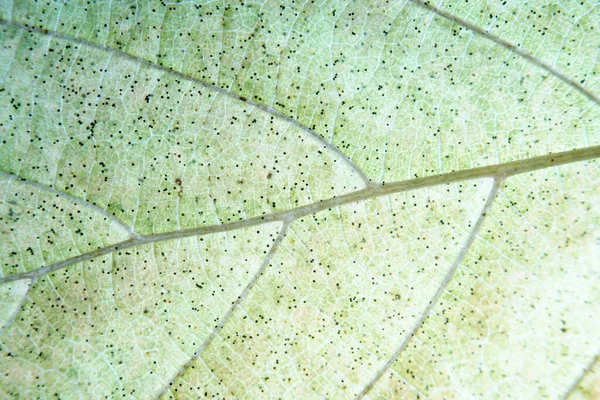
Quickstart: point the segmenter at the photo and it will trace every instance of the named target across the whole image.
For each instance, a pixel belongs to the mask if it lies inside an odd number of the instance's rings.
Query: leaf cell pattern
[[[599,9],[593,2],[423,2],[418,0],[393,2],[172,2],[0,2],[0,258],[0,397],[279,398],[595,398],[600,393],[598,375],[600,295],[600,173],[596,160],[600,156]]]

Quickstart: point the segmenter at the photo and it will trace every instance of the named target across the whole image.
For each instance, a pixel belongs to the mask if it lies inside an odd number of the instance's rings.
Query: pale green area
[[[597,357],[595,361],[582,380],[574,389],[572,393],[569,397],[570,400],[589,399],[600,398],[600,363]]]
[[[11,324],[14,317],[19,311],[19,309],[30,285],[30,280],[26,279],[0,285],[0,333]]]
[[[0,280],[0,297],[0,398],[156,398],[353,398],[371,386],[366,398],[585,398],[598,397],[598,355],[600,351],[600,171],[594,159],[507,177],[496,194],[493,178],[461,181],[376,197],[368,186],[513,161],[600,145],[599,73],[600,9],[594,2],[488,4],[483,1],[441,4],[440,8],[524,50],[592,93],[591,97],[515,52],[409,1],[315,2],[178,3],[107,1],[40,2],[0,0]],[[365,200],[298,217],[293,210],[365,188]],[[288,211],[278,222],[264,223],[260,217]],[[40,269],[63,261],[70,264],[49,274]],[[181,234],[178,239],[157,240],[170,231]],[[87,253],[89,261],[68,262]],[[443,281],[456,265],[451,281]]]
[[[164,377],[171,376],[207,337],[258,269],[267,250],[277,235],[279,223],[227,233],[166,242],[118,252],[39,278],[15,323],[2,335],[2,346],[4,353],[2,385],[8,393],[19,393],[25,397],[46,397],[48,393],[61,393],[68,397],[83,393],[90,397],[150,397],[162,387]]]
[[[6,143],[0,150],[5,170],[28,180],[45,183],[106,209],[141,234],[154,233],[244,219],[309,203],[362,187],[362,183],[334,156],[305,132],[258,109],[180,78],[127,60],[116,60],[111,53],[6,27],[6,45],[3,56],[24,65],[32,57],[48,54],[34,69],[14,68],[7,71],[4,82],[8,95],[2,97],[5,119],[3,136]]]
[[[449,1],[436,1],[441,8],[463,19],[481,27],[509,42],[522,47],[539,59],[554,66],[577,82],[583,83],[585,87],[596,93],[600,90],[600,65],[598,61],[598,48],[600,44],[600,35],[596,34],[600,26],[600,10],[596,1],[585,1],[545,2],[540,1],[528,2],[494,2],[477,0],[461,3]]]
[[[379,388],[383,393],[393,387],[400,391],[414,388],[435,398],[504,397],[511,394],[516,398],[556,397],[564,392],[598,351],[598,316],[600,312],[600,292],[598,288],[598,261],[600,257],[600,207],[596,199],[600,180],[600,170],[595,162],[588,165],[575,164],[510,178],[506,181],[481,230],[480,238],[475,242],[439,304],[415,340],[415,345],[403,353]]]
[[[342,6],[333,2],[302,4],[259,3],[250,1],[240,5],[223,6],[222,2],[207,2],[200,7],[191,3],[171,5],[166,9],[157,2],[123,3],[107,2],[90,6],[88,12],[71,1],[67,5],[43,6],[17,1],[11,11],[13,20],[47,28],[105,45],[162,65],[272,107],[308,126],[343,150],[372,180],[389,181],[503,162],[600,143],[599,136],[590,132],[599,129],[600,111],[583,96],[511,52],[413,4],[402,2],[353,2]],[[600,11],[596,7],[579,18],[560,17],[569,50],[558,58],[570,56],[585,64],[578,69],[597,81],[596,58],[579,58],[579,48],[598,56]],[[547,36],[532,34],[530,19],[538,16],[523,15],[515,21],[532,51],[539,52],[546,48]],[[584,44],[567,40],[587,26]],[[148,28],[162,25],[160,32]]]
[[[232,339],[215,341],[182,379],[183,389],[192,390],[198,395],[207,390],[215,398],[225,388],[235,394],[243,394],[247,398],[259,397],[262,391],[275,397],[296,398],[346,398],[357,394],[369,380],[374,369],[390,355],[412,326],[452,264],[469,231],[467,227],[474,223],[491,188],[490,180],[426,189],[345,206],[294,222],[265,274],[247,299],[243,310],[236,312],[220,337]],[[202,385],[212,373],[222,384],[209,388]]]
[[[0,248],[3,276],[38,269],[40,265],[49,264],[82,254],[129,238],[127,231],[117,223],[84,204],[75,203],[72,199],[63,197],[38,187],[27,185],[15,179],[5,179],[0,176],[0,222],[2,229],[3,244]]]

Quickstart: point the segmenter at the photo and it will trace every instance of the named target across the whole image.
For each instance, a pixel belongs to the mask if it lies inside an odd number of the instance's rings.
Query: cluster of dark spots
[[[178,177],[178,178],[175,179],[175,183],[177,187],[176,189],[177,191],[177,196],[181,198],[183,194],[183,186],[182,179]]]

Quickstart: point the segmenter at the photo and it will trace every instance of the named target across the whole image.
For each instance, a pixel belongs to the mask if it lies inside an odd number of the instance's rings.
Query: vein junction
[[[421,188],[475,179],[490,178],[497,180],[502,180],[510,176],[561,165],[593,159],[600,157],[600,146],[594,146],[586,148],[579,149],[500,164],[458,171],[421,178],[382,184],[372,184],[363,189],[314,203],[283,211],[224,224],[214,225],[142,236],[128,240],[73,257],[51,265],[41,267],[38,270],[0,277],[0,284],[23,279],[35,279],[41,276],[96,257],[137,246],[169,240],[229,231],[274,222],[282,222],[288,224],[299,218],[345,204]]]

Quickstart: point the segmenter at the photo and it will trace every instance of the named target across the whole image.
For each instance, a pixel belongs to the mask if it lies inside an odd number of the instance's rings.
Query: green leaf
[[[600,10],[594,2],[543,3],[474,1],[431,4],[416,0],[405,2],[296,3],[292,2],[194,2],[0,2],[0,355],[0,396],[10,398],[216,397],[221,398],[594,398],[600,395],[598,375],[600,296],[600,99]]]

